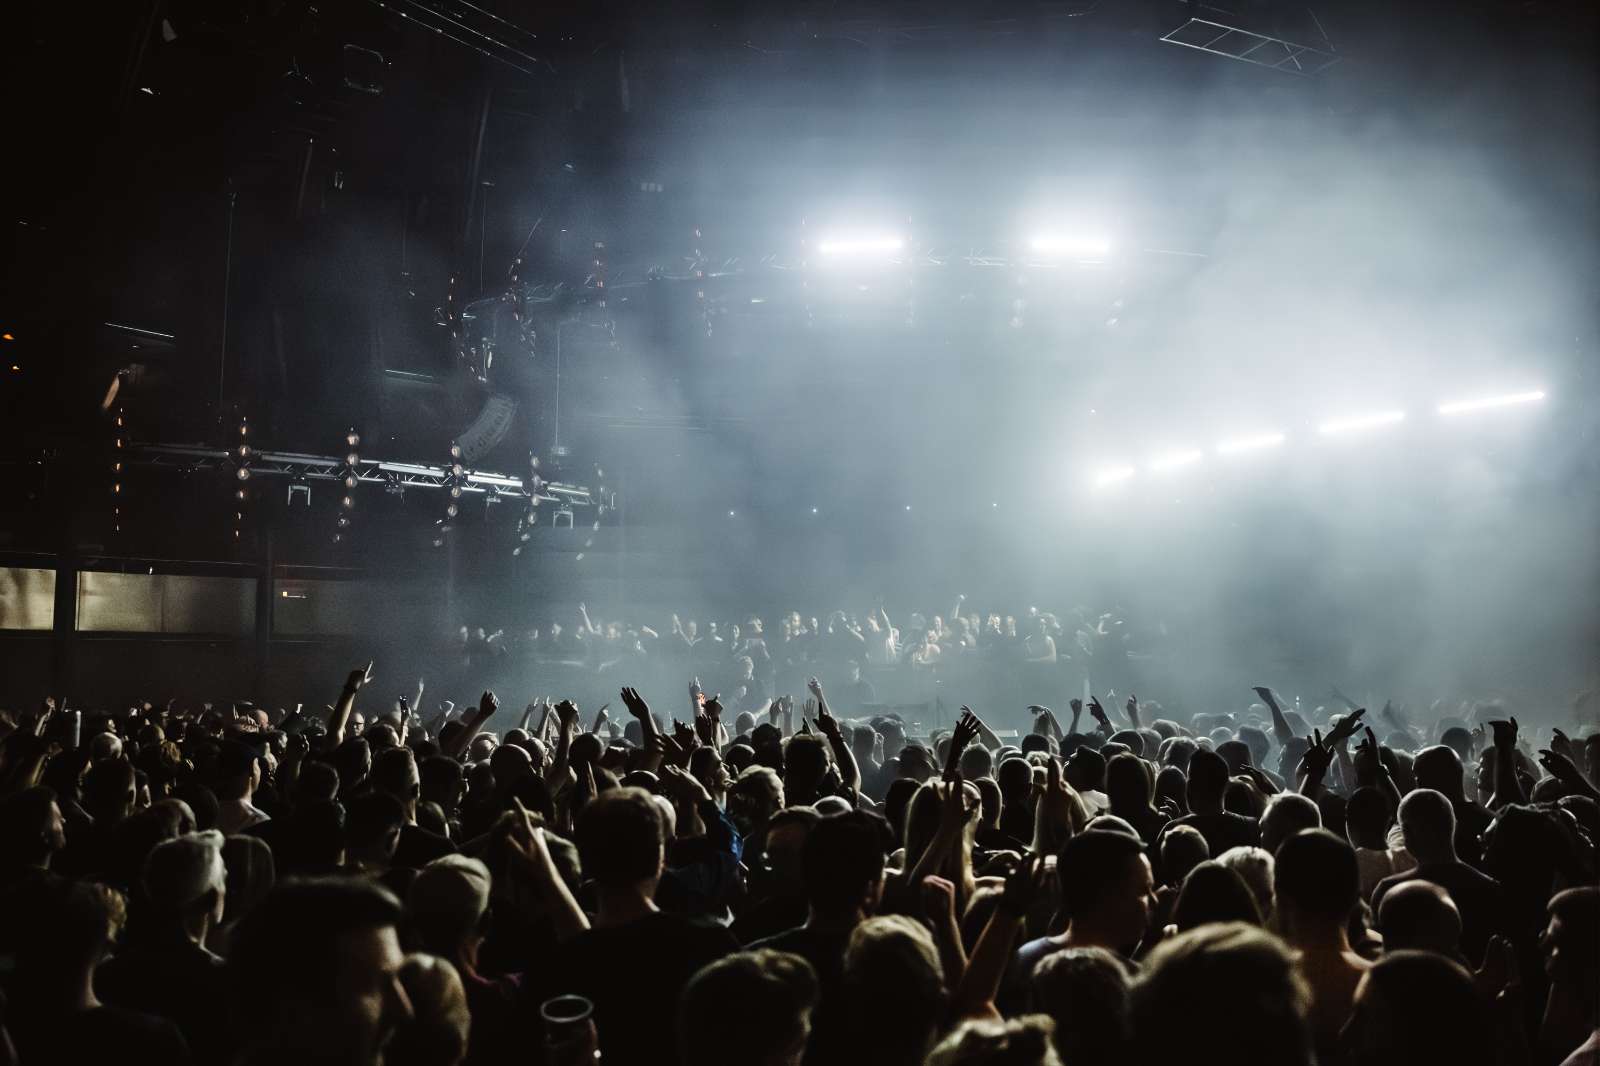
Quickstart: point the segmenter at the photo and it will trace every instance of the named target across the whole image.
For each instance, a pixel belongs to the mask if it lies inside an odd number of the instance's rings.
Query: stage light
[[[359,455],[354,452],[346,454],[345,461],[347,466],[353,467],[359,463]]]
[[[360,445],[360,435],[352,428],[347,434],[346,441],[347,445],[353,449]]]
[[[348,489],[353,489],[358,485],[358,480],[354,474],[345,476],[344,483]]]
[[[1406,413],[1402,410],[1391,410],[1362,415],[1337,418],[1322,423],[1318,428],[1318,432],[1323,435],[1336,435],[1381,427],[1398,423],[1404,420]]]
[[[1169,471],[1193,464],[1203,458],[1203,452],[1191,449],[1168,453],[1157,457],[1151,460],[1148,465],[1149,471],[1158,473]]]
[[[241,467],[236,472],[236,477],[241,481],[249,480],[250,472],[247,468]]]
[[[453,442],[450,448],[450,454],[453,459],[458,459],[462,456],[462,451],[459,445]]]
[[[900,238],[890,235],[851,235],[826,238],[817,244],[820,255],[858,255],[895,252],[902,250],[905,242]]]
[[[1277,446],[1285,441],[1285,436],[1280,433],[1270,433],[1224,441],[1215,448],[1219,455],[1230,455],[1259,450]]]
[[[1543,391],[1535,390],[1499,396],[1444,403],[1437,408],[1438,414],[1445,416],[1452,416],[1485,410],[1538,402],[1543,400],[1546,395]]]
[[[446,514],[448,517],[453,518],[457,516],[459,512],[457,503],[450,503],[446,509]]]
[[[1124,481],[1132,477],[1136,472],[1136,467],[1124,465],[1103,469],[1095,475],[1094,483],[1097,488],[1101,488]]]
[[[463,475],[464,469],[460,463],[454,463],[451,467],[451,472],[452,476],[459,477]]]
[[[1030,239],[1029,246],[1033,252],[1046,255],[1056,255],[1102,257],[1110,253],[1111,247],[1110,241],[1103,237],[1085,235],[1075,236],[1056,234],[1040,234]]]
[[[341,500],[341,506],[346,509],[353,508],[353,498],[347,494]]]

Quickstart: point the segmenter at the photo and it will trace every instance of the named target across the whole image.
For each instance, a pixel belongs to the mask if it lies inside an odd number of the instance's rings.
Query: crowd
[[[784,611],[771,629],[757,613],[740,614],[741,621],[702,621],[673,614],[652,624],[636,618],[596,619],[582,602],[568,620],[510,630],[462,625],[453,637],[447,656],[462,677],[504,676],[506,664],[559,664],[631,678],[655,672],[657,667],[701,678],[735,710],[761,711],[775,693],[800,691],[810,676],[822,677],[844,707],[852,710],[879,702],[872,677],[929,675],[982,665],[1015,671],[1033,669],[1042,677],[1059,663],[1090,666],[1111,685],[1120,684],[1126,660],[1146,655],[1146,640],[1117,612],[1096,612],[1081,606],[1062,614],[1030,607],[1018,613],[973,609],[964,595],[955,597],[947,613],[912,611],[897,623],[881,603],[864,613],[835,610],[822,617]]]
[[[1600,734],[1580,699],[1572,728],[1527,729],[1494,705],[1415,722],[1394,707],[1297,710],[1264,686],[1234,709],[1174,720],[1135,698],[1027,708],[1034,727],[1013,746],[965,707],[952,729],[920,737],[892,713],[852,719],[815,678],[791,696],[728,705],[693,682],[667,703],[622,687],[618,712],[540,698],[514,713],[485,691],[474,708],[421,713],[421,695],[374,700],[371,667],[354,671],[326,709],[156,705],[99,713],[56,705],[5,715],[0,750],[0,1064],[129,1063],[702,1066],[824,1064],[1066,1066],[1173,1063],[1572,1066],[1600,1064]]]

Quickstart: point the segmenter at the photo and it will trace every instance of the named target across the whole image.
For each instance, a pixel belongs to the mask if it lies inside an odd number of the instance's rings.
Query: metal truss
[[[362,459],[352,466],[340,458],[268,451],[251,453],[246,464],[250,477],[284,477],[300,482],[316,480],[341,481],[353,475],[359,483],[384,485],[389,491],[402,492],[408,489],[460,489],[462,493],[485,494],[494,498],[518,498],[557,503],[566,508],[600,506],[615,508],[615,493],[605,493],[574,485],[540,479],[529,480],[501,474],[465,469],[459,475],[445,467]],[[130,462],[145,466],[187,470],[241,470],[240,459],[229,450],[194,446],[153,444],[133,446],[129,451]]]
[[[1191,18],[1187,22],[1163,36],[1159,40],[1241,61],[1299,75],[1317,74],[1338,62],[1341,57],[1332,52],[1208,20]]]

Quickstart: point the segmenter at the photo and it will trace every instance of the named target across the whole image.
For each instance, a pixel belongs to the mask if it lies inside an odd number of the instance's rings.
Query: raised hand
[[[1136,695],[1130,693],[1125,703],[1125,711],[1130,723],[1136,723],[1138,719],[1139,704]]]
[[[961,715],[956,724],[949,744],[943,776],[946,781],[959,780],[958,766],[963,752],[978,735],[981,730],[976,716],[968,707],[962,706]]]
[[[650,721],[650,710],[648,705],[635,689],[625,687],[620,690],[620,697],[629,713],[643,725]]]
[[[676,743],[686,751],[691,751],[698,746],[699,740],[697,733],[693,727],[673,718],[673,737]]]
[[[998,905],[1001,910],[1019,919],[1026,915],[1043,889],[1046,879],[1042,856],[1034,854],[1026,857],[1012,869],[1006,877],[1003,891]]]
[[[811,677],[807,683],[808,690],[814,698],[820,701],[823,699],[822,687],[819,681],[816,677]]]
[[[670,762],[663,765],[662,784],[664,789],[673,799],[690,806],[710,801],[711,797],[704,785],[696,778],[685,770]]]
[[[1569,737],[1559,728],[1554,728],[1549,750],[1562,755],[1576,763],[1575,748]]]
[[[720,701],[720,695],[705,699],[702,705],[705,714],[715,723],[719,721],[723,710],[723,706]]]
[[[1513,717],[1508,720],[1491,720],[1489,724],[1493,732],[1493,746],[1498,749],[1509,750],[1515,748],[1518,737],[1519,727],[1516,719]]]
[[[1331,749],[1340,747],[1362,727],[1360,719],[1366,712],[1366,708],[1356,708],[1347,715],[1343,716],[1327,737],[1326,744]]]
[[[499,702],[495,692],[485,690],[482,694],[479,701],[478,714],[480,718],[486,719],[492,716],[499,707]]]
[[[1098,698],[1092,696],[1089,706],[1090,713],[1096,722],[1108,732],[1114,731],[1108,715]]]
[[[579,709],[571,700],[563,699],[554,708],[558,723],[563,731],[571,730],[577,725],[579,716]]]
[[[1540,749],[1538,762],[1545,771],[1564,784],[1578,787],[1587,792],[1589,787],[1586,779],[1571,758],[1566,754],[1550,749]]]
[[[1314,741],[1302,757],[1296,771],[1297,775],[1317,784],[1322,781],[1333,761],[1334,753],[1332,745],[1325,741],[1319,730],[1313,730]]]
[[[1253,690],[1268,708],[1278,706],[1275,696],[1269,687],[1265,686],[1254,686]]]

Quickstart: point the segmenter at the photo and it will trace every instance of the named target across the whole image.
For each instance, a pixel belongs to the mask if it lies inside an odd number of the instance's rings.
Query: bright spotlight
[[[1219,455],[1230,455],[1260,450],[1280,445],[1286,440],[1285,435],[1280,433],[1270,433],[1224,441],[1215,448]]]
[[[827,255],[858,255],[895,252],[901,251],[905,246],[902,238],[890,235],[849,235],[827,238],[820,241],[817,247],[820,254]]]
[[[1111,249],[1110,241],[1104,237],[1090,236],[1075,236],[1052,234],[1042,234],[1033,237],[1029,242],[1030,248],[1033,252],[1041,254],[1100,257],[1107,255]]]
[[[1321,424],[1318,428],[1318,432],[1323,435],[1335,435],[1375,428],[1398,423],[1404,420],[1406,413],[1402,410],[1391,410],[1368,414],[1332,419]]]
[[[1497,408],[1538,402],[1544,400],[1546,393],[1536,390],[1506,395],[1443,403],[1437,409],[1441,416],[1450,416]]]
[[[1124,481],[1132,477],[1136,472],[1136,467],[1124,465],[1106,468],[1097,473],[1094,479],[1094,487],[1101,488]]]
[[[1203,452],[1191,449],[1168,453],[1152,459],[1148,465],[1148,469],[1152,472],[1164,472],[1176,469],[1198,462],[1203,456]]]

